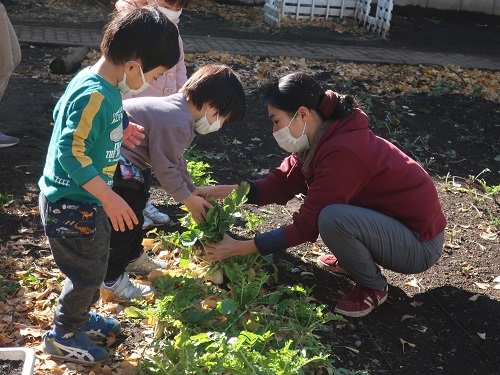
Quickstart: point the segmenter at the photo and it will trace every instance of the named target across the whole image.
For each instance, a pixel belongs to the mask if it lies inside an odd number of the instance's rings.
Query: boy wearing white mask
[[[110,254],[107,273],[102,288],[113,291],[116,299],[128,301],[156,292],[153,287],[132,282],[129,278],[128,273],[147,275],[154,269],[168,268],[168,264],[158,259],[149,258],[143,249],[142,218],[140,214],[146,205],[147,199],[146,188],[148,175],[153,171],[164,190],[177,202],[184,204],[190,212],[199,218],[205,217],[206,209],[212,207],[204,198],[191,194],[196,188],[191,180],[183,154],[190,146],[196,133],[205,134],[219,130],[223,124],[242,121],[245,109],[245,95],[242,83],[230,67],[220,64],[209,64],[198,69],[177,93],[167,97],[148,97],[127,99],[123,103],[131,121],[144,127],[145,138],[133,149],[122,145],[120,165],[115,174],[113,190],[127,202],[139,219],[139,223],[124,231],[113,230],[111,235]]]
[[[187,80],[187,76],[186,67],[184,59],[183,44],[181,36],[179,34],[180,57],[178,63],[159,77],[145,90],[139,93],[128,93],[123,95],[123,99],[150,96],[158,97],[171,95],[177,92],[184,84]],[[173,23],[178,26],[180,16],[183,8],[187,7],[189,0],[120,0],[115,3],[116,10],[121,10],[131,7],[148,5],[156,7],[161,12]],[[166,214],[161,212],[148,200],[146,207],[143,212],[144,220],[143,229],[157,225],[162,225],[170,223],[170,217]]]
[[[160,12],[150,6],[117,13],[105,29],[101,46],[103,55],[94,65],[79,72],[71,81],[54,109],[54,127],[42,176],[39,181],[40,193],[39,205],[41,218],[55,262],[66,278],[54,315],[54,328],[44,335],[43,349],[55,358],[89,365],[107,360],[109,350],[93,343],[90,336],[102,339],[111,333],[117,334],[122,327],[116,319],[104,317],[89,310],[99,298],[100,286],[106,274],[111,228],[121,232],[139,222],[137,216],[125,201],[112,190],[113,176],[118,164],[122,142],[128,141],[122,126],[123,107],[121,93],[141,90],[177,62],[179,57],[178,34],[177,28]]]

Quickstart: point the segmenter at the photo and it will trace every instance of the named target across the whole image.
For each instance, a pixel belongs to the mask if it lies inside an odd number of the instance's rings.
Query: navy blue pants
[[[67,333],[74,333],[88,321],[88,313],[92,305],[97,302],[100,296],[100,287],[105,277],[108,261],[111,226],[107,215],[102,207],[98,207],[95,216],[96,231],[92,238],[48,238],[54,260],[59,269],[66,277],[63,288],[58,301],[54,316],[54,324],[63,331]],[[42,222],[45,226],[48,200],[41,192],[38,200]]]

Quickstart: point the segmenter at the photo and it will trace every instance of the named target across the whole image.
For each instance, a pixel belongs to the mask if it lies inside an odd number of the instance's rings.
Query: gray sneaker
[[[155,226],[155,224],[148,216],[144,215],[143,214],[144,218],[144,222],[142,226],[142,229],[147,229]]]
[[[163,213],[158,210],[152,203],[148,201],[144,210],[143,211],[143,215],[148,218],[156,225],[161,225],[170,224],[171,220],[169,216],[169,215]]]
[[[0,133],[0,148],[8,147],[13,146],[19,143],[19,139],[15,137],[9,136],[2,133]]]
[[[140,284],[132,281],[127,273],[124,273],[121,277],[112,287],[108,287],[103,283],[101,286],[102,289],[108,290],[113,292],[116,299],[124,301],[130,301],[134,299],[139,299],[146,296],[156,293],[156,289],[152,286]]]
[[[169,267],[168,263],[164,261],[157,259],[149,257],[146,252],[143,252],[141,256],[128,264],[125,271],[131,273],[142,275],[149,275],[150,272],[157,269],[168,269]]]

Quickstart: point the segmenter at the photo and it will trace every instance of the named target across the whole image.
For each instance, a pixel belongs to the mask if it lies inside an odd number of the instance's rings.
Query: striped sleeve
[[[80,99],[71,106],[68,110],[70,115],[67,119],[62,130],[59,149],[61,153],[59,160],[62,166],[70,178],[74,180],[77,185],[81,186],[97,175],[98,173],[89,154],[91,148],[100,131],[98,124],[106,124],[105,115],[102,106],[104,98],[103,94],[99,92],[94,92]]]

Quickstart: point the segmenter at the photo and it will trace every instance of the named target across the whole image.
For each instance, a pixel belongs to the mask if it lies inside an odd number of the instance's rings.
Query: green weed
[[[1,302],[5,302],[8,298],[9,296],[13,296],[20,288],[20,284],[16,281],[7,280],[2,276],[0,274],[0,300]]]

